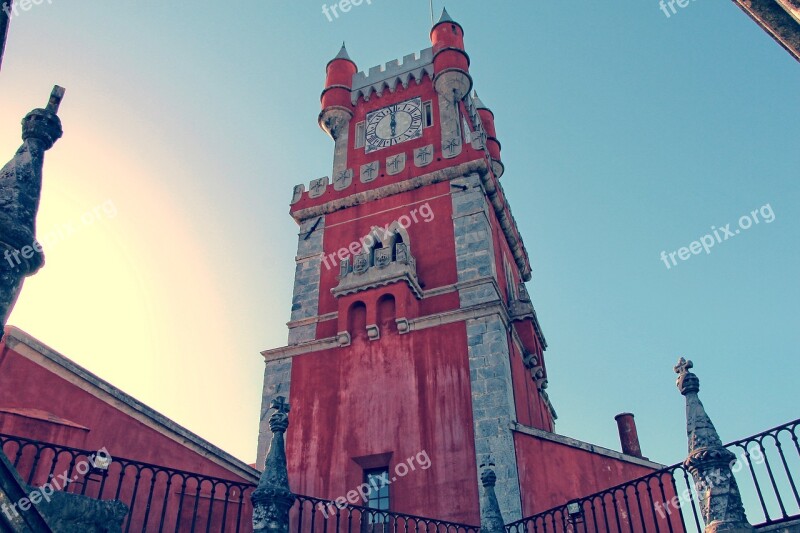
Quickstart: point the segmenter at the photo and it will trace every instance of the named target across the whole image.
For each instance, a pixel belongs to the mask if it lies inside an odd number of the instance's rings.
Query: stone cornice
[[[320,322],[337,319],[338,317],[338,312],[333,312],[320,315],[315,315],[315,316],[288,322],[286,323],[287,327],[292,328],[304,326]]]
[[[409,320],[409,331],[417,330],[444,324],[495,314],[499,314],[505,326],[519,346],[524,346],[516,330],[512,326],[513,322],[505,305],[498,301],[467,308],[441,312]],[[267,361],[279,360],[310,352],[323,350],[340,346],[336,340],[336,336],[287,346],[265,350],[261,353]],[[439,296],[487,283],[492,283],[499,295],[501,292],[496,280],[492,277],[484,277],[466,282],[445,285],[424,291],[423,299]],[[339,316],[337,312],[287,322],[287,327],[292,328],[335,319]],[[491,308],[491,312],[481,312],[475,315],[475,310]],[[534,318],[534,325],[538,333],[540,329],[538,323]]]
[[[297,356],[319,351],[336,348],[340,346],[337,340],[337,336],[315,340],[294,345],[286,346],[262,351],[261,354],[264,358],[266,362],[274,361],[291,358]]]
[[[800,62],[800,17],[800,4],[795,0],[733,0],[735,4],[753,20],[796,60]]]
[[[406,180],[350,195],[315,206],[297,210],[291,213],[295,220],[300,224],[312,217],[323,216],[344,209],[378,200],[444,181],[448,181],[475,173],[479,174],[485,192],[489,199],[522,277],[526,282],[532,278],[528,256],[515,221],[510,215],[510,208],[505,201],[498,183],[492,181],[488,165],[484,158],[471,161],[418,176]]]
[[[297,210],[291,213],[295,220],[299,223],[313,217],[326,215],[344,209],[378,200],[413,190],[432,184],[450,180],[474,173],[484,175],[489,171],[485,159],[477,159],[472,161],[449,167],[391,184],[350,195],[315,206]]]

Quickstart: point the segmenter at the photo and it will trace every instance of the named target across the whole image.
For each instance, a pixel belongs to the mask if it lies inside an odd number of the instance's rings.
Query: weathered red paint
[[[523,512],[526,516],[535,514],[566,503],[571,500],[586,496],[638,477],[651,473],[653,469],[585,450],[521,433],[515,432],[514,437],[521,485],[523,488]]]
[[[347,209],[325,208],[322,261],[316,339],[329,339],[344,331],[350,333],[351,345],[293,356],[291,382],[292,425],[286,437],[291,487],[296,492],[327,499],[345,498],[363,482],[363,469],[389,465],[391,469],[424,451],[431,460],[430,469],[413,471],[392,484],[392,510],[471,524],[479,523],[479,501],[466,322],[441,323],[433,327],[398,334],[395,318],[413,319],[460,310],[459,300],[451,184],[445,181],[381,198],[354,201],[355,195],[407,181],[449,167],[480,160],[486,162],[485,189],[507,220],[512,217],[499,181],[491,169],[491,159],[501,159],[491,110],[480,108],[488,136],[487,151],[464,143],[462,153],[450,160],[439,156],[422,169],[414,165],[413,150],[431,144],[441,154],[440,100],[429,77],[407,84],[348,104],[338,95],[335,104],[351,112],[346,166],[354,173],[353,183],[341,192],[331,186],[317,199],[304,194],[290,209],[297,219],[302,211],[349,197]],[[543,510],[653,471],[614,453],[601,454],[518,433],[514,434],[524,515]],[[411,254],[416,258],[418,278],[424,289],[439,289],[438,294],[419,300],[403,281],[335,298],[331,292],[339,283],[339,261],[360,251],[359,241],[376,226],[382,229],[421,204],[429,204],[435,218],[428,222],[416,222],[407,227]],[[519,317],[509,325],[510,367],[516,417],[520,424],[553,433],[554,419],[524,360],[529,353],[536,357],[538,366],[545,367],[545,340],[535,319]],[[356,127],[374,110],[415,97],[432,102],[434,126],[423,130],[423,137],[368,154],[355,147]],[[494,246],[495,279],[506,306],[519,296],[519,285],[524,281],[508,241],[521,240],[515,225],[507,237],[492,206],[486,210]],[[432,29],[435,76],[446,71],[469,72],[461,25],[447,21]],[[329,65],[326,87],[344,85],[353,63],[337,59]],[[359,181],[360,166],[375,161],[382,165],[377,179],[366,184]],[[386,174],[386,159],[405,152],[406,169],[394,177]],[[368,340],[367,325],[378,325],[380,339]],[[468,115],[464,102],[458,103],[463,117]]]
[[[478,523],[479,519],[470,389],[470,377],[466,344],[466,329],[462,322],[403,335],[387,334],[378,341],[369,341],[361,329],[357,327],[350,347],[306,354],[293,359],[292,375],[292,428],[287,434],[287,452],[292,490],[330,499],[344,497],[363,482],[363,468],[373,459],[388,456],[391,473],[400,464],[424,451],[430,459],[430,468],[411,471],[391,486],[393,511],[424,515],[459,522]]]
[[[23,355],[6,345],[8,333],[0,345],[0,433],[71,447],[89,450],[105,448],[112,457],[120,457],[235,481],[251,482],[222,465],[225,461],[215,460],[215,452],[210,448],[202,454],[179,441],[176,436],[169,437],[170,431],[155,421],[150,426],[122,411],[119,401],[90,392],[94,389],[76,375],[56,370],[54,364],[43,357],[36,358],[36,354]],[[168,508],[169,516],[174,516],[177,510],[175,486],[169,496],[173,506]],[[165,491],[157,486],[153,494],[154,502],[164,501]],[[249,517],[250,501],[245,501],[242,516]],[[130,530],[141,529],[142,524],[134,520]],[[191,506],[194,496],[188,499],[184,497],[184,505]],[[131,495],[122,493],[123,499]]]

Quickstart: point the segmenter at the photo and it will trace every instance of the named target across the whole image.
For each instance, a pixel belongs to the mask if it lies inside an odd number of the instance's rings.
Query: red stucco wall
[[[522,490],[523,508],[523,516],[529,516],[562,505],[571,500],[592,494],[616,485],[645,475],[655,470],[649,468],[563,444],[516,432],[514,437]]]
[[[123,412],[118,399],[108,403],[75,384],[85,382],[72,374],[67,380],[10,348],[4,342],[0,347],[0,433],[92,451],[105,448],[112,457],[131,459],[179,470],[237,481],[250,482],[235,473]],[[178,511],[180,479],[167,490],[165,475],[158,479],[152,494],[152,506],[155,510],[148,518],[148,528],[157,525],[165,495],[170,494],[166,515],[167,523],[173,523]],[[32,469],[33,448],[21,455],[19,470],[27,477],[28,472],[36,471],[31,484],[40,485],[46,482],[51,461],[42,457],[37,471]],[[143,528],[149,480],[145,480],[137,490],[138,502],[130,530]],[[196,493],[193,486],[184,491],[181,515],[189,528]],[[221,527],[221,502],[217,493],[211,523]],[[133,484],[129,483],[123,487],[120,499],[129,503],[133,494]],[[66,455],[54,466],[54,475],[67,470],[69,459]],[[241,514],[245,524],[249,524],[250,502],[246,497]],[[109,492],[105,492],[104,500],[116,490],[118,476],[108,478]],[[13,461],[19,447],[10,441],[5,449]],[[198,491],[204,506],[208,505],[207,490]],[[229,513],[236,513],[239,498],[237,493],[228,499],[237,503]],[[204,512],[206,506],[197,513],[203,528],[206,524]],[[108,472],[118,472],[123,468],[117,460]],[[129,468],[125,474],[131,479],[136,473]],[[226,531],[234,526],[229,515]],[[43,413],[51,413],[50,420]]]
[[[431,467],[410,472],[390,485],[393,511],[473,524],[479,523],[478,494],[470,393],[470,380],[465,323],[456,323],[405,334],[387,336],[372,342],[361,336],[354,336],[352,346],[295,357],[293,361],[291,399],[293,420],[287,435],[287,452],[292,489],[297,492],[330,499],[342,496],[361,485],[363,468],[383,466],[389,454],[388,465],[393,473],[397,464],[425,451]]]

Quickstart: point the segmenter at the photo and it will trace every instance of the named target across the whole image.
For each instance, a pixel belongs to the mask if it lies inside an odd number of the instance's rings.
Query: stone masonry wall
[[[291,322],[316,318],[318,313],[319,293],[321,270],[321,256],[323,249],[324,219],[312,218],[302,223],[300,227],[291,315]],[[262,395],[257,454],[257,466],[262,469],[272,435],[268,423],[270,402],[279,395],[289,398],[291,379],[292,358],[266,362]],[[316,320],[306,324],[290,327],[288,344],[292,345],[314,340],[316,335]]]
[[[505,522],[521,519],[521,502],[515,450],[511,424],[516,418],[512,387],[508,333],[501,317],[496,314],[466,321],[470,370],[475,441],[478,466],[489,456],[493,458],[498,479],[496,487],[497,497]],[[459,288],[461,309],[465,309],[479,304],[502,301],[493,281],[496,277],[494,244],[486,211],[488,206],[478,175],[471,175],[457,182],[469,186],[466,190],[453,190],[452,196],[458,278],[459,283],[474,282],[472,286]]]

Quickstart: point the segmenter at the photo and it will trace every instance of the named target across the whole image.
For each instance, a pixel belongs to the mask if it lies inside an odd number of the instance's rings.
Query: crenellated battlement
[[[422,82],[426,73],[431,79],[434,73],[432,48],[427,48],[415,53],[404,56],[401,63],[398,59],[370,68],[367,73],[362,71],[355,74],[352,81],[352,102],[354,106],[357,102],[359,97],[363,97],[367,102],[373,92],[379,96],[383,94],[384,89],[389,88],[390,92],[394,92],[399,82],[406,89],[412,79],[418,84]]]

